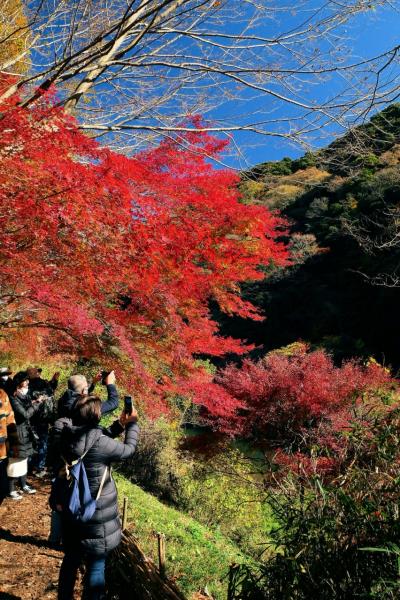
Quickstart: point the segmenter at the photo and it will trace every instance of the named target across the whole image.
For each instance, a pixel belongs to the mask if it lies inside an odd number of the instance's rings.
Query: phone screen
[[[125,396],[124,399],[124,410],[125,414],[130,415],[132,414],[132,410],[133,406],[132,401],[132,397],[130,396]]]

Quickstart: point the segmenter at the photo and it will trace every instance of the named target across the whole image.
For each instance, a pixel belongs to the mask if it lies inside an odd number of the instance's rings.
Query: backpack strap
[[[95,500],[97,501],[99,498],[102,492],[105,482],[108,471],[108,467],[106,466],[104,471],[102,477],[99,488]],[[79,460],[83,461],[83,459],[86,455],[91,449],[94,445],[104,434],[101,434],[86,450],[81,456]]]
[[[68,480],[70,477],[70,468],[78,461],[72,461],[72,463],[68,462],[62,454],[61,457],[62,461],[63,459],[64,465],[59,469],[58,473],[58,477],[66,477]]]
[[[67,478],[69,479],[69,469],[80,461],[83,463],[83,459],[86,455],[91,449],[98,440],[104,434],[101,434],[86,450],[82,455],[75,460],[71,462],[71,464],[67,462],[65,458],[61,456],[65,464],[64,466]],[[95,499],[97,501],[101,495],[105,482],[108,470],[107,465],[103,473],[99,489]],[[110,470],[110,476],[111,474],[111,468]]]
[[[108,470],[108,467],[106,466],[104,471],[103,474],[98,492],[95,499],[97,501],[99,498],[102,492],[106,478]]]
[[[83,460],[83,459],[86,455],[91,449],[94,444],[97,440],[93,443],[93,444],[89,446],[86,450],[79,458],[79,460]]]
[[[77,463],[79,460],[82,461],[83,461],[83,459],[86,455],[92,448],[100,438],[104,434],[100,434],[96,439],[96,436],[93,442],[92,440],[92,442],[82,455],[78,457],[79,458],[72,462],[72,465]]]

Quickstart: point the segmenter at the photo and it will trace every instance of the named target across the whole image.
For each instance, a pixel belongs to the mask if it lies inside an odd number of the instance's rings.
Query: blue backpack
[[[66,516],[74,521],[84,523],[91,519],[97,507],[97,501],[101,494],[105,481],[108,470],[107,466],[104,471],[98,492],[95,499],[91,496],[86,470],[83,461],[84,457],[90,449],[89,447],[82,456],[70,464],[62,457],[64,461],[64,465],[60,470],[57,477],[53,479],[51,489],[49,500],[50,507],[54,510]]]

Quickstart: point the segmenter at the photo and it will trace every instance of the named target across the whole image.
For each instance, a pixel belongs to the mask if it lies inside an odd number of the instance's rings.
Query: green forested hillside
[[[281,209],[291,223],[293,264],[290,268],[277,271],[273,277],[260,283],[245,285],[245,297],[255,300],[264,310],[268,318],[261,324],[237,319],[224,320],[224,332],[247,337],[252,341],[263,346],[261,352],[302,338],[332,350],[338,358],[355,355],[375,355],[377,359],[399,366],[398,341],[400,330],[397,308],[399,291],[397,277],[400,264],[399,239],[400,213],[400,104],[391,106],[374,117],[370,122],[331,144],[328,148],[295,160],[287,158],[275,163],[264,163],[243,174],[242,187],[245,201],[255,192],[257,202]]]

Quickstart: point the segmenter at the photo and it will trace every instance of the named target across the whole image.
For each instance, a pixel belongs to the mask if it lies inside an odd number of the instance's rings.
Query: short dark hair
[[[31,379],[39,378],[40,374],[39,375],[39,370],[35,367],[28,367],[26,371],[28,378]]]
[[[79,425],[90,425],[94,426],[99,423],[101,416],[101,399],[95,395],[81,395],[75,404],[72,413],[72,419],[74,424]]]

